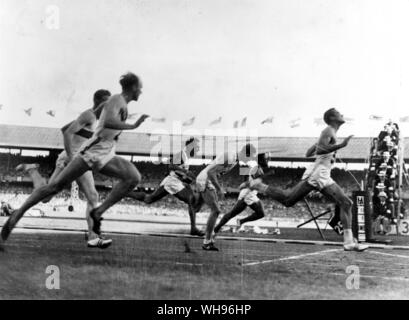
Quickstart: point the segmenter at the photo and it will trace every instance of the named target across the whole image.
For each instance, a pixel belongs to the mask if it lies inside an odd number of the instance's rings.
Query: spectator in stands
[[[375,228],[375,232],[379,234],[386,234],[387,232],[388,227],[390,223],[391,216],[391,212],[390,207],[386,200],[387,198],[387,194],[383,191],[381,191],[378,196],[377,195],[378,201],[374,202],[374,210]]]
[[[13,209],[10,204],[4,201],[1,201],[0,214],[2,216],[10,216],[13,210]]]
[[[386,136],[388,136],[387,125],[385,125],[383,130],[381,131],[380,132],[378,136],[379,141],[383,141]]]
[[[372,156],[376,156],[377,155],[378,145],[378,140],[379,142],[378,138],[374,138],[372,139],[371,150],[371,154]]]
[[[406,209],[405,202],[401,199],[399,200],[400,204],[400,211],[399,218],[401,219],[405,219],[406,217]]]

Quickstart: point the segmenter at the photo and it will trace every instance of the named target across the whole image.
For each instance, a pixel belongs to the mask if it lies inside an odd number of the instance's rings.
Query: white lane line
[[[409,278],[405,277],[389,277],[383,276],[369,275],[365,275],[359,274],[359,277],[362,278],[371,278],[387,280],[404,281],[409,281]],[[330,275],[342,276],[346,277],[348,275],[344,273],[327,273]]]
[[[400,255],[388,253],[379,252],[375,251],[369,251],[367,252],[376,254],[380,255],[389,256],[400,258],[402,258],[409,259],[409,256],[404,255]]]
[[[318,255],[327,253],[332,252],[341,251],[341,249],[328,249],[330,250],[325,250],[299,255],[292,256],[274,259],[268,260],[260,261],[245,263],[244,262],[243,266],[249,266],[263,264],[274,262],[278,262],[283,261],[300,259],[309,256]]]
[[[323,267],[324,271],[326,267],[329,270],[339,268],[339,264],[327,264],[327,260],[325,260],[325,265],[322,263],[306,261],[295,261],[292,263],[297,264],[295,263],[300,264],[300,263],[304,264],[308,266],[314,267],[316,266],[318,270],[318,268]],[[374,270],[381,270],[385,271],[385,267],[375,267],[372,265],[363,266],[359,263],[360,270],[363,270],[371,272]],[[402,272],[402,268],[403,270],[408,265],[406,264],[402,264],[396,265],[398,264],[393,263],[393,266],[400,266],[401,268],[393,268],[389,267],[388,266],[387,271],[393,272],[392,271],[398,272]]]
[[[181,265],[196,266],[203,266],[203,264],[188,263],[185,263],[178,262],[174,263],[177,265]]]

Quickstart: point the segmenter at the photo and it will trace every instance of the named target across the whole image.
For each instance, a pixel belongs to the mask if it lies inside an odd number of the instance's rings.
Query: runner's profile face
[[[194,147],[194,152],[195,156],[200,150],[200,147],[198,142],[196,141],[195,140]]]
[[[197,154],[200,149],[199,145],[197,140],[194,141],[188,145],[187,144],[186,150],[191,157],[193,157]]]
[[[139,97],[142,93],[142,83],[138,84],[140,85],[134,85],[133,88],[133,100],[137,101]]]
[[[345,123],[344,117],[343,114],[342,114],[337,110],[335,110],[333,117],[334,121],[335,121],[342,124]]]

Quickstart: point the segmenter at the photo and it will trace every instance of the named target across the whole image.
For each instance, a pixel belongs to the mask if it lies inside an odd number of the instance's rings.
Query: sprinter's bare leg
[[[52,183],[45,185],[35,190],[34,191],[19,209],[15,210],[12,215],[11,215],[2,229],[1,234],[3,240],[7,240],[11,232],[20,219],[22,218],[25,212],[48,196],[54,195],[61,191],[65,186],[75,180],[86,172],[90,169],[86,162],[80,157],[75,157],[61,173]]]
[[[120,157],[114,156],[100,171],[101,173],[110,177],[116,178],[120,180],[113,188],[103,203],[99,206],[90,211],[90,216],[93,220],[93,230],[96,234],[100,234],[100,227],[103,213],[113,205],[128,195],[137,185],[141,179],[141,175],[135,166],[130,162]]]

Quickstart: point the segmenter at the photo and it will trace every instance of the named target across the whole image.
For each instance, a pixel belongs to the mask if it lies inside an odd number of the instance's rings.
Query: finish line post
[[[365,191],[354,191],[352,196],[353,198],[352,223],[352,229],[354,237],[358,239],[359,242],[364,242],[373,240],[372,231],[372,214],[369,192]]]

